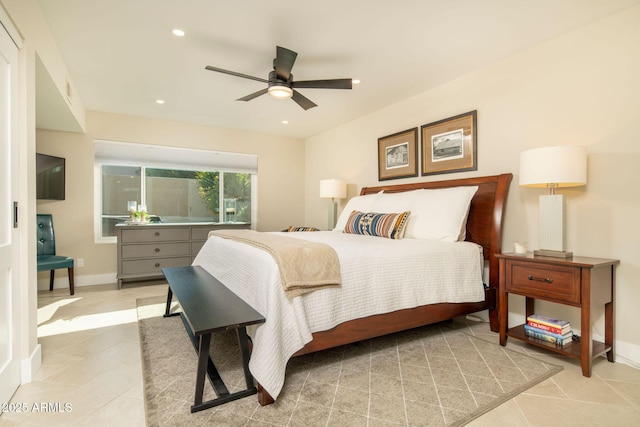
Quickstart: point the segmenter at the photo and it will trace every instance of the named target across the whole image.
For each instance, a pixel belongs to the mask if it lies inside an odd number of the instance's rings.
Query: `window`
[[[127,206],[128,201],[136,201],[141,200],[141,167],[125,166],[117,166],[103,165],[102,168],[101,180],[102,184],[101,189],[102,200],[101,223],[101,236],[115,236],[115,224],[124,222],[128,219]]]
[[[191,169],[186,160],[177,158],[177,167],[171,167],[165,157],[173,158],[176,149],[164,147],[155,147],[153,154],[157,158],[159,153],[163,158],[161,162],[149,157],[150,152],[146,152],[138,165],[124,165],[125,161],[119,160],[114,155],[112,146],[104,148],[104,141],[100,147],[96,141],[96,181],[100,183],[99,192],[96,196],[96,212],[100,213],[96,221],[96,241],[114,242],[116,224],[129,220],[128,206],[130,202],[145,206],[152,222],[175,223],[202,222],[231,222],[251,223],[255,209],[253,185],[256,175],[247,172],[215,170],[215,165],[203,169],[203,150],[179,150],[182,151],[196,151]],[[124,143],[108,143],[118,148]],[[111,154],[109,159],[104,154],[105,148]],[[227,159],[223,157],[215,156],[215,160]],[[134,163],[135,159],[126,162]]]

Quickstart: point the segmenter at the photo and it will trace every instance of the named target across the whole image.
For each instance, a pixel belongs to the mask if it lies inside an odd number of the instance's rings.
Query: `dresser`
[[[219,229],[249,229],[251,224],[193,223],[156,223],[143,225],[131,225],[119,224],[115,227],[117,239],[117,278],[118,288],[121,289],[123,282],[130,281],[154,279],[163,277],[162,268],[167,267],[189,266],[206,241],[209,231]]]

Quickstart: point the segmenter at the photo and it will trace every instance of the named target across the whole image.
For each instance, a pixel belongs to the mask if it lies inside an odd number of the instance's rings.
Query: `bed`
[[[286,364],[290,358],[425,325],[488,309],[492,331],[498,331],[497,302],[498,270],[496,254],[501,252],[501,229],[506,200],[512,174],[497,175],[444,181],[379,186],[362,188],[359,196],[349,201],[334,231],[287,233],[287,237],[331,246],[339,256],[342,281],[340,286],[320,289],[294,297],[286,296],[282,288],[280,272],[274,259],[267,251],[239,242],[216,236],[209,238],[194,261],[194,265],[200,265],[268,319],[264,324],[248,330],[253,342],[250,369],[258,384],[258,399],[261,405],[272,404],[283,387]],[[406,223],[404,239],[389,239],[341,232],[353,217],[349,215],[352,207],[367,207],[380,212],[394,212],[413,207],[414,223]],[[451,231],[453,238],[431,239],[429,233],[418,226],[433,212],[446,207],[446,199],[428,198],[430,209],[420,208],[417,201],[426,196],[449,194],[462,191],[467,195],[462,229]],[[429,289],[425,291],[423,282],[429,282]],[[401,263],[410,259],[409,267]],[[462,287],[453,286],[460,281]]]

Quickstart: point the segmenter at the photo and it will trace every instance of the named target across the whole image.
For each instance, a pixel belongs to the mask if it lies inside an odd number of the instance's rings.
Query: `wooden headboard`
[[[360,195],[374,194],[383,191],[387,193],[395,193],[419,189],[433,189],[463,186],[478,186],[478,190],[472,200],[467,221],[466,240],[477,243],[483,247],[484,258],[489,261],[489,286],[498,288],[498,260],[494,255],[501,252],[502,240],[502,224],[508,191],[513,174],[508,173],[499,175],[450,180],[370,187],[365,187],[361,189]]]

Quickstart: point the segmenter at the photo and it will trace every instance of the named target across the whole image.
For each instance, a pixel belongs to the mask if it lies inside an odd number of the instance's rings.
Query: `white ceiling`
[[[284,2],[257,0],[38,0],[74,84],[87,110],[119,113],[306,138],[461,76],[481,67],[636,4],[639,0],[299,0]],[[306,112],[291,100],[276,100],[266,94],[247,103],[235,100],[266,87],[263,83],[204,70],[206,64],[266,79],[274,58],[276,44],[299,52],[293,71],[296,80],[357,78],[363,81],[352,90],[300,89],[301,93],[319,105]],[[49,101],[39,95],[39,115],[44,123]],[[173,28],[184,29],[186,36],[179,39],[170,33]],[[155,104],[157,97],[166,100],[164,105]]]

